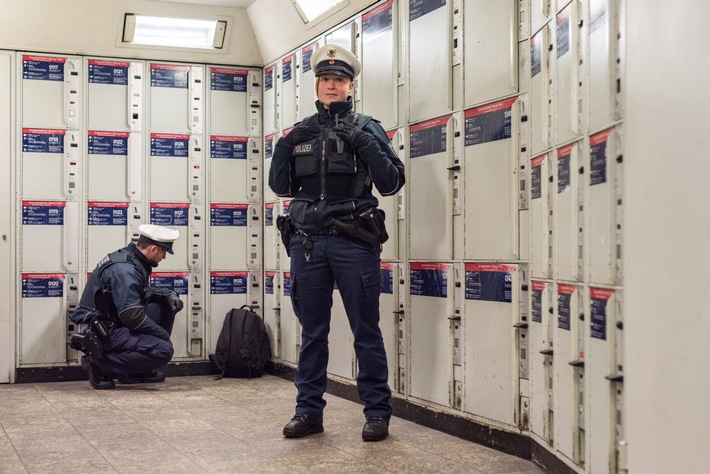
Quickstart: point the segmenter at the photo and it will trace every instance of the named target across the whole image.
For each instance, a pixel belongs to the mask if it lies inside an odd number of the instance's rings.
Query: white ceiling
[[[160,1],[176,3],[183,3],[199,5],[221,6],[223,7],[246,8],[250,6],[258,0],[154,0],[156,1]]]

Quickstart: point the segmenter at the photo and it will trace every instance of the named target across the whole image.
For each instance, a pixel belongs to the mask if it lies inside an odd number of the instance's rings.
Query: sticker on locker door
[[[543,34],[541,30],[539,33],[531,37],[530,41],[531,55],[531,77],[533,77],[540,73],[542,69],[542,52]]]
[[[572,150],[575,145],[572,144],[558,150],[557,171],[558,188],[557,190],[558,194],[568,191],[571,186],[570,161]]]
[[[88,144],[87,146],[89,155],[112,155],[127,156],[128,152],[128,146],[129,132],[116,132],[88,131]]]
[[[542,306],[543,292],[546,288],[546,283],[542,282],[532,281],[532,302],[531,306],[532,320],[533,322],[542,323],[542,313],[543,315]]]
[[[152,224],[164,226],[187,226],[189,221],[189,203],[183,203],[179,204],[173,203],[150,203],[150,223]]]
[[[271,65],[265,69],[264,90],[267,91],[273,88],[273,81],[274,65]]]
[[[595,288],[590,288],[590,296],[591,300],[590,304],[591,320],[591,337],[602,340],[606,340],[606,335],[607,317],[606,310],[608,301],[614,293],[614,290]]]
[[[189,278],[190,274],[185,272],[164,272],[162,273],[152,273],[150,277],[150,286],[154,289],[158,290],[173,291],[179,295],[188,295],[188,290]]]
[[[446,127],[450,117],[447,116],[410,126],[410,158],[414,158],[438,153],[445,152],[447,148],[447,134]]]
[[[267,158],[271,158],[273,155],[273,144],[275,136],[275,134],[271,134],[266,136],[264,142],[264,157]]]
[[[380,290],[381,294],[394,294],[393,275],[397,264],[387,263],[380,263],[380,273],[381,279]]]
[[[312,55],[315,50],[316,43],[314,43],[302,48],[302,63],[303,73],[307,73],[307,72],[311,71],[311,67],[310,60]]]
[[[247,290],[248,272],[210,272],[210,293],[214,295],[217,294],[246,294]]]
[[[409,4],[410,14],[409,18],[411,22],[412,21],[433,11],[437,9],[446,5],[446,0],[409,0]]]
[[[211,90],[217,91],[240,92],[247,92],[247,82],[248,70],[221,68],[214,67],[210,69],[211,73]]]
[[[465,266],[465,299],[470,300],[490,301],[512,303],[512,276],[516,266],[500,264],[483,264],[467,263]]]
[[[465,124],[464,128],[465,138],[465,146],[477,145],[494,141],[511,138],[512,136],[512,106],[517,98],[513,98],[466,110],[464,114]]]
[[[571,326],[571,298],[577,288],[578,287],[572,285],[558,284],[558,328],[566,330],[570,330]]]
[[[42,298],[49,297],[54,298],[63,296],[63,291],[65,274],[22,274],[22,298]]]
[[[216,159],[247,159],[247,149],[248,137],[221,136],[213,135],[210,138],[210,157]]]
[[[89,83],[116,85],[128,85],[128,71],[131,63],[126,62],[122,62],[98,60],[88,60],[88,77]]]
[[[570,12],[568,7],[557,14],[557,56],[558,58],[562,56],[570,50]]]
[[[288,82],[292,77],[292,73],[293,55],[290,55],[282,60],[282,82]]]
[[[274,293],[274,282],[275,272],[266,272],[265,275],[265,281],[264,288],[265,294],[273,295]]]
[[[392,7],[395,0],[390,0],[386,3],[378,7],[363,15],[362,19],[363,41],[367,42],[379,36],[384,32],[392,29]]]
[[[64,211],[66,204],[65,202],[28,201],[22,201],[22,225],[64,225]]]
[[[64,81],[64,66],[66,62],[66,58],[50,57],[23,55],[23,79],[34,80],[57,81]]]
[[[151,156],[176,157],[188,157],[189,148],[188,146],[190,135],[174,134],[151,133],[150,144],[150,152]]]
[[[264,224],[266,227],[273,226],[273,218],[275,203],[268,203],[265,205],[265,209]]]
[[[184,66],[161,64],[151,64],[151,87],[172,88],[176,88],[187,89],[190,66]]]
[[[538,157],[531,160],[531,199],[537,199],[541,198],[542,194],[542,165],[546,156],[547,155],[543,155]]]
[[[283,285],[284,291],[284,296],[290,296],[291,294],[291,276],[290,272],[285,272],[284,275]]]
[[[612,131],[611,128],[597,134],[590,136],[590,185],[601,184],[607,182],[606,172],[607,162],[606,151],[608,138]]]
[[[67,131],[61,130],[22,128],[22,151],[25,153],[49,153],[64,154],[64,137]]]
[[[414,296],[422,296],[446,298],[448,289],[447,275],[450,265],[445,264],[427,263],[410,263],[410,294]]]
[[[89,226],[127,226],[128,220],[128,213],[129,203],[92,202],[88,202],[88,209],[87,222]]]
[[[210,204],[210,226],[246,226],[247,222],[248,204]]]

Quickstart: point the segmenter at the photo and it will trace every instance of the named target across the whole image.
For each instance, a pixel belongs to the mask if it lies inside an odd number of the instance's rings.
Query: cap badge
[[[326,55],[329,59],[329,64],[331,64],[331,65],[335,63],[334,59],[337,53],[337,49],[333,47],[332,47],[327,50]]]

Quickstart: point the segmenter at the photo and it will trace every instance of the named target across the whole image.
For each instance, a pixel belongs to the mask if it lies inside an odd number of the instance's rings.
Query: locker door
[[[281,303],[281,325],[283,349],[282,358],[285,362],[289,362],[293,364],[297,364],[301,341],[300,330],[300,325],[293,310],[291,299],[291,276],[290,272],[283,272],[282,281],[283,283]]]
[[[464,74],[466,81],[464,88],[464,105],[467,107],[492,101],[518,92],[518,58],[517,37],[518,33],[517,0],[510,0],[491,2],[483,0],[465,1],[464,8]]]
[[[389,0],[384,4],[362,15],[363,44],[362,65],[366,73],[362,75],[361,82],[362,112],[377,118],[385,129],[393,128],[398,125],[397,83],[398,79],[397,43],[396,28],[394,24],[393,5],[395,0]]]
[[[445,406],[449,406],[449,380],[451,380],[452,356],[448,315],[452,314],[452,299],[449,282],[451,280],[452,264],[438,263],[410,262],[410,306],[411,310],[410,325],[410,395],[421,400]]]
[[[561,144],[569,141],[580,135],[582,107],[583,103],[580,82],[582,65],[580,64],[581,44],[579,39],[581,28],[579,24],[579,0],[574,0],[556,15],[556,81],[556,92],[557,96],[555,101],[556,119],[556,143]]]
[[[620,258],[621,246],[617,239],[617,234],[620,230],[621,223],[617,221],[617,214],[621,209],[621,189],[617,182],[617,175],[620,171],[621,165],[621,125],[593,135],[589,139],[589,245],[589,257],[590,279],[591,283],[614,284],[620,279]]]
[[[52,129],[22,128],[22,153],[20,165],[21,169],[21,193],[24,198],[35,199],[60,200],[77,199],[80,182],[78,178],[80,160],[81,156],[79,132]]]
[[[283,128],[291,128],[296,122],[296,68],[295,53],[292,53],[282,59],[280,64],[279,79],[279,88],[277,94],[279,98],[278,102],[280,126]]]
[[[464,259],[486,259],[515,260],[518,254],[518,226],[517,171],[518,153],[517,138],[518,108],[513,106],[517,99],[513,98],[464,111],[465,123],[464,176],[463,199],[464,225],[466,236]]]
[[[532,290],[531,299],[530,352],[531,411],[531,431],[536,438],[546,444],[552,444],[551,421],[552,403],[550,379],[552,367],[549,354],[552,348],[552,336],[551,325],[553,309],[551,298],[551,286],[548,282],[532,280],[531,285]]]
[[[300,62],[299,75],[297,85],[298,89],[297,106],[297,115],[296,120],[299,121],[306,117],[316,113],[315,102],[317,98],[315,87],[315,75],[310,63],[312,54],[324,43],[322,39],[311,43],[301,48],[300,53]]]
[[[190,277],[190,273],[186,272],[170,272],[154,271],[150,277],[150,286],[158,290],[173,291],[178,294],[184,305],[184,307],[180,312],[176,314],[171,337],[174,349],[174,359],[181,359],[189,357],[192,355],[189,350],[190,346],[188,326],[188,314],[191,307],[191,302],[189,301],[188,292]],[[198,356],[201,354],[194,354]]]
[[[557,283],[557,321],[555,333],[555,380],[557,409],[555,420],[557,424],[555,431],[557,435],[557,450],[570,460],[574,461],[575,430],[577,423],[579,403],[574,397],[575,378],[576,372],[570,362],[577,359],[574,349],[577,341],[575,339],[579,316],[582,312],[582,289],[577,286]]]
[[[0,383],[14,382],[15,353],[15,305],[16,298],[14,287],[17,275],[15,266],[16,244],[12,244],[15,240],[11,232],[16,215],[15,174],[15,151],[12,147],[12,138],[15,128],[15,107],[14,92],[15,83],[14,72],[15,56],[13,52],[4,52],[0,53],[0,166],[5,172],[0,175],[0,233],[3,237],[0,241],[0,268],[5,269],[0,274],[0,349]]]
[[[138,131],[142,130],[143,73],[144,65],[141,61],[128,61],[93,59],[86,59],[87,79],[87,125],[90,130],[112,131],[119,132]]]
[[[531,0],[530,16],[531,20],[531,31],[535,33],[546,24],[550,21],[555,11],[555,0]]]
[[[79,271],[79,210],[77,202],[49,201],[22,201],[21,256],[21,270],[25,272],[69,271]]]
[[[281,292],[280,273],[273,271],[264,271],[264,321],[269,337],[272,357],[278,359],[283,359],[283,350],[281,328]]]
[[[517,367],[518,362],[516,333],[513,326],[517,321],[519,290],[517,265],[486,263],[465,263],[464,343],[466,356],[464,361],[465,383],[465,412],[515,427],[515,406],[518,394]]]
[[[385,260],[396,260],[400,255],[399,246],[400,233],[399,231],[400,217],[405,191],[403,188],[396,196],[389,196],[383,197],[373,186],[373,195],[378,199],[379,203],[378,207],[384,211],[386,215],[386,229],[390,239],[382,245],[381,259]],[[400,149],[399,143],[403,140],[404,134],[403,130],[394,130],[387,132],[392,148],[399,157],[403,157],[403,153],[395,151]]]
[[[448,167],[451,167],[452,150],[451,116],[447,116],[410,126],[410,183],[407,187],[409,193],[408,202],[410,259],[436,259],[447,260],[452,258],[453,237],[452,236],[451,187]]]
[[[278,198],[271,189],[268,184],[269,174],[273,153],[273,149],[278,138],[275,133],[264,137],[264,159],[262,179],[263,179],[263,201],[265,202],[276,201]]]
[[[129,146],[129,142],[140,141],[143,135],[139,133],[89,130],[87,140],[87,199],[99,200],[123,201],[129,199],[141,198],[130,190],[129,162],[131,168],[138,167],[139,173],[142,167],[142,151],[140,146]],[[139,151],[138,156],[129,156],[129,151]]]
[[[74,57],[40,56],[29,54],[22,54],[17,57],[22,60],[18,68],[22,70],[21,97],[21,124],[26,127],[51,128],[77,130],[81,128],[82,94],[82,62],[80,58]]]
[[[409,119],[410,123],[446,114],[452,112],[452,65],[451,42],[451,0],[440,0],[424,2],[417,0],[409,0]]]
[[[551,144],[550,136],[551,132],[553,107],[551,103],[553,99],[551,80],[550,48],[552,47],[551,38],[551,26],[546,26],[530,38],[531,55],[530,84],[531,125],[531,153],[536,154],[549,148]]]
[[[268,65],[264,70],[264,81],[263,102],[264,106],[263,115],[263,131],[264,135],[273,133],[280,127],[279,124],[277,112],[277,93],[276,86],[278,81],[276,79],[276,64]]]
[[[67,351],[66,333],[67,329],[66,316],[67,312],[66,301],[66,273],[23,273],[21,275],[20,301],[19,342],[19,353],[18,362],[20,366],[40,364],[49,365],[66,362]]]
[[[387,363],[389,375],[388,380],[388,384],[395,392],[397,385],[398,361],[398,330],[399,326],[398,315],[399,294],[398,296],[399,284],[398,286],[399,271],[398,264],[391,262],[381,262],[380,267],[381,282],[380,287],[380,326],[387,358]]]
[[[275,270],[280,269],[280,252],[281,248],[279,244],[281,240],[280,234],[276,226],[276,221],[280,211],[281,207],[278,202],[273,202],[264,204],[264,269]]]
[[[217,135],[248,136],[251,130],[251,110],[250,97],[248,93],[250,85],[249,80],[250,70],[210,66],[209,70],[210,76],[210,85],[208,93],[210,128],[210,133]]]
[[[587,424],[588,429],[587,456],[587,469],[596,473],[609,473],[613,460],[614,445],[612,435],[615,429],[613,424],[615,407],[614,386],[606,376],[617,373],[613,356],[614,344],[613,340],[616,323],[616,299],[615,290],[595,287],[590,287],[588,307],[590,335],[586,370],[587,382],[585,389],[588,394],[589,406]]]
[[[250,138],[243,136],[210,135],[210,142],[209,180],[210,184],[209,193],[211,202],[246,202],[248,199],[250,179],[249,153],[250,149]]]
[[[619,21],[617,0],[588,0],[588,7],[588,52],[589,116],[589,130],[594,131],[612,124],[621,117],[622,98],[621,83],[620,45],[621,33],[619,29]]]
[[[530,164],[531,174],[531,199],[530,203],[531,221],[531,256],[530,261],[533,278],[551,278],[552,253],[551,200],[550,192],[552,175],[550,171],[550,159],[549,154],[544,154],[531,160]]]
[[[555,200],[554,206],[555,226],[555,274],[558,279],[569,281],[581,281],[583,277],[583,265],[584,221],[583,217],[584,201],[583,169],[580,160],[582,143],[578,142],[558,149],[556,164],[557,184],[553,189]]]
[[[209,313],[208,322],[209,348],[208,353],[214,353],[216,348],[217,340],[223,325],[226,314],[233,308],[239,308],[243,305],[250,304],[248,291],[247,290],[250,277],[249,273],[245,271],[210,271],[210,280]],[[176,330],[172,332],[176,335]]]
[[[193,110],[193,102],[201,102],[202,95],[201,91],[194,95],[191,86],[191,81],[201,80],[202,68],[183,65],[150,63],[150,76],[149,99],[150,107],[149,128],[151,132],[160,132],[178,134],[184,134],[192,132],[195,125],[201,126],[200,116],[197,117],[197,121],[193,123],[194,114],[198,112],[201,116],[201,107],[197,110]]]

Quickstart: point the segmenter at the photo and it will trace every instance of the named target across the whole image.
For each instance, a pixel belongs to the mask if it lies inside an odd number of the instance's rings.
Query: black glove
[[[358,151],[361,151],[374,144],[377,145],[376,139],[370,134],[351,124],[343,123],[341,128],[335,129],[336,136],[345,142],[350,144],[351,147]]]
[[[316,126],[301,127],[297,126],[292,129],[287,135],[283,136],[278,140],[277,145],[283,148],[291,150],[298,144],[312,140],[318,137],[320,133],[320,128]]]
[[[184,306],[183,302],[175,292],[170,292],[167,296],[165,302],[174,314],[176,314],[182,310]]]

